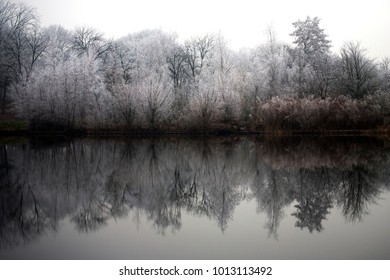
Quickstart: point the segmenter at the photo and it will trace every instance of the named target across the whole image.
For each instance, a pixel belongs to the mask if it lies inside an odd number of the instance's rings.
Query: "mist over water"
[[[389,249],[390,223],[388,217],[390,206],[389,150],[385,141],[371,138],[300,138],[212,137],[206,138],[172,137],[138,138],[91,138],[68,140],[64,138],[30,139],[21,144],[0,144],[0,259],[386,259],[390,257]]]

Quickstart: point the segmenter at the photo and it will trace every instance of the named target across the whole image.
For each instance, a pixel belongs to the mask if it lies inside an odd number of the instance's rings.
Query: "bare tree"
[[[125,85],[128,85],[134,82],[135,78],[134,70],[136,69],[136,60],[135,56],[130,49],[121,42],[113,42],[113,48],[111,53],[110,51],[110,56],[107,61],[104,67],[105,77],[105,83],[108,90],[113,93],[115,88],[122,87]]]
[[[2,31],[8,23],[10,19],[12,14],[12,10],[15,9],[15,5],[5,0],[0,0],[0,30]]]
[[[190,84],[191,76],[186,65],[187,56],[184,50],[181,46],[175,46],[172,51],[167,57],[168,73],[173,83],[173,105],[172,109],[175,115],[181,115],[185,109],[188,104],[188,85]]]
[[[271,98],[280,95],[282,92],[282,87],[286,84],[287,78],[287,69],[288,47],[284,44],[277,41],[275,32],[270,26],[267,30],[267,34],[268,40],[265,44],[255,50],[253,60],[257,69],[258,74],[262,84],[262,89],[266,98],[270,99]]]
[[[197,70],[199,66],[198,63],[198,55],[196,45],[196,40],[186,41],[184,48],[185,48],[186,57],[186,61],[189,68],[191,72],[193,80],[195,78],[197,74]]]
[[[8,61],[7,66],[13,74],[12,80],[18,81],[24,74],[29,73],[31,69],[31,65],[35,63],[36,59],[36,51],[33,56],[31,46],[34,50],[35,45],[33,37],[39,33],[37,32],[38,24],[36,14],[34,9],[23,5],[20,5],[13,9],[11,17],[9,21],[9,29],[4,41],[6,54]],[[30,39],[26,38],[30,37]]]
[[[7,96],[7,89],[12,82],[18,82],[22,80],[27,81],[30,75],[46,47],[46,39],[42,34],[39,26],[36,13],[34,9],[23,4],[15,5],[7,1],[1,1],[0,6],[0,85],[3,91],[2,108],[4,113]]]
[[[211,56],[211,53],[214,47],[214,43],[215,39],[213,35],[206,34],[202,37],[198,37],[186,42],[184,46],[184,50],[186,55],[186,61],[191,73],[194,80],[199,73],[200,75],[201,70],[205,65],[205,63],[208,57]]]
[[[173,82],[173,86],[175,90],[175,93],[177,93],[177,89],[179,89],[184,81],[185,77],[186,79],[187,73],[185,67],[185,63],[187,59],[187,57],[185,51],[180,47],[175,47],[172,52],[167,58],[167,59],[169,74]]]
[[[40,28],[35,27],[26,37],[27,45],[29,49],[30,55],[29,53],[30,58],[28,62],[30,64],[25,66],[27,75],[26,79],[28,79],[30,74],[33,70],[34,67],[38,61],[42,56],[43,52],[47,49],[48,38],[41,32]]]
[[[196,43],[197,48],[199,53],[200,63],[200,69],[202,69],[205,63],[207,57],[212,51],[214,47],[214,42],[215,40],[214,35],[207,34],[202,37],[198,37]]]
[[[121,75],[125,83],[131,83],[133,79],[133,75],[132,72],[136,67],[135,62],[135,58],[134,54],[130,51],[130,49],[123,44],[119,42],[118,42],[114,44],[113,48],[113,52],[115,56],[117,65],[120,69]]]
[[[378,88],[377,69],[374,61],[367,57],[365,49],[361,47],[360,43],[354,42],[347,42],[341,50],[341,65],[339,80],[339,86],[343,91],[343,93],[355,98],[361,98],[368,94],[374,93]]]
[[[103,34],[102,34],[98,32],[94,29],[92,28],[82,27],[76,29],[73,39],[73,46],[74,50],[80,54],[82,54],[88,52],[99,43],[104,40],[103,39]]]
[[[78,53],[79,56],[84,54],[93,55],[95,59],[99,58],[105,60],[107,52],[113,50],[113,42],[104,40],[103,34],[99,32],[92,28],[86,27],[81,27],[76,29],[74,36],[72,41],[74,50]]]

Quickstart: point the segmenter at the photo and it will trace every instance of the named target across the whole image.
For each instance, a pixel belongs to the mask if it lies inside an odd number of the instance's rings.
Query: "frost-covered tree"
[[[136,79],[136,59],[134,53],[120,40],[113,42],[113,47],[106,62],[101,66],[104,77],[104,83],[110,97],[110,103],[108,107],[108,114],[115,125],[122,128],[129,129],[138,124],[140,112],[139,104],[140,100],[139,88],[139,84]]]
[[[235,56],[235,72],[234,89],[239,99],[239,105],[240,123],[245,126],[249,126],[254,124],[257,115],[260,98],[259,86],[260,82],[258,78],[255,74],[257,65],[254,58],[255,56],[252,52],[252,50],[242,50]]]
[[[342,91],[342,93],[354,98],[362,98],[369,94],[373,94],[379,87],[378,73],[376,65],[373,60],[368,57],[364,48],[358,42],[347,42],[341,50],[340,72],[338,77],[339,83],[339,87]]]
[[[215,92],[214,88],[209,86],[212,82],[211,77],[205,76],[200,80],[198,85],[196,89],[192,94],[189,106],[191,110],[191,118],[188,120],[190,128],[195,125],[200,127],[203,131],[207,131],[214,122],[215,122],[218,115],[218,105],[219,101],[218,96]]]
[[[235,90],[235,81],[237,72],[234,68],[235,54],[229,49],[225,40],[222,36],[218,36],[213,41],[213,51],[206,54],[194,47],[199,58],[193,61],[196,66],[192,82],[189,105],[191,109],[191,120],[186,119],[190,122],[190,127],[194,125],[203,130],[207,130],[211,128],[224,128],[229,127],[237,121],[240,115],[240,99],[238,94]],[[202,44],[197,45],[193,42],[193,46],[202,46]],[[190,73],[193,73],[190,66]]]
[[[320,19],[317,17],[312,18],[308,17],[303,21],[299,20],[293,23],[295,29],[291,36],[295,37],[294,44],[305,54],[305,58],[309,60],[316,54],[319,53],[325,54],[329,51],[330,47],[330,41],[328,40],[324,30],[319,27]]]
[[[42,31],[44,35],[47,39],[47,46],[45,51],[42,56],[42,64],[46,67],[50,67],[54,70],[58,65],[69,59],[72,54],[72,36],[71,32],[60,26],[56,25],[53,25],[43,29]]]
[[[189,116],[185,116],[186,111],[192,98],[199,93],[199,83],[200,81],[204,82],[204,72],[210,73],[208,68],[209,68],[213,53],[214,41],[214,36],[209,34],[190,39],[181,45],[177,44],[176,43],[167,58],[168,67],[171,78],[173,82],[174,92],[173,112],[180,118],[189,120]]]
[[[122,127],[130,130],[133,126],[137,126],[140,124],[138,122],[140,118],[140,96],[136,86],[135,87],[130,84],[126,83],[122,80],[118,80],[111,85],[108,91],[109,97],[109,104],[107,108],[108,112],[107,113],[109,117],[113,122],[114,126]]]
[[[179,90],[184,82],[188,75],[185,68],[186,56],[185,52],[181,46],[175,46],[170,54],[168,54],[167,59],[167,64],[169,72],[169,76],[171,77],[175,91],[176,94],[178,90]]]
[[[215,43],[215,36],[210,34],[203,35],[205,36],[194,38],[185,42],[184,46],[184,50],[186,58],[186,62],[192,77],[196,82],[196,77],[200,74],[204,66],[207,66],[208,62],[212,56]]]
[[[9,24],[12,14],[12,10],[14,9],[14,5],[9,2],[10,1],[0,0],[0,89],[2,94],[1,99],[1,108],[2,111],[4,114],[7,96],[7,89],[10,83],[11,78],[9,69],[9,65],[10,61],[7,53],[6,36],[9,31]]]
[[[175,47],[176,36],[173,34],[165,33],[159,30],[148,30],[134,34],[131,34],[120,41],[129,52],[122,57],[127,61],[131,62],[129,71],[131,78],[128,82],[132,92],[137,95],[137,106],[141,114],[141,118],[146,128],[154,130],[161,129],[165,121],[170,118],[174,92],[174,83],[171,83],[169,65],[167,59],[172,53]]]
[[[134,73],[133,73],[136,68],[136,61],[135,54],[126,46],[120,41],[116,41],[113,45],[112,58],[111,64],[115,73],[118,73],[126,84],[131,84],[134,80]]]
[[[226,40],[220,35],[219,35],[216,40],[215,52],[212,63],[212,75],[214,79],[214,86],[215,92],[218,96],[219,104],[219,117],[222,123],[231,125],[235,123],[239,116],[239,97],[234,90],[235,71],[234,54],[228,47]]]
[[[262,82],[259,85],[263,94],[262,99],[268,99],[280,95],[285,95],[289,93],[288,84],[288,77],[287,66],[289,58],[289,50],[288,46],[278,41],[275,34],[275,31],[270,27],[267,31],[268,39],[266,43],[255,50],[254,57],[254,61],[256,64],[256,69],[258,73],[259,79]]]
[[[80,56],[85,54],[96,59],[101,59],[104,63],[108,59],[109,53],[113,50],[113,45],[112,41],[105,39],[102,33],[99,32],[93,28],[89,27],[78,27],[74,32],[72,40],[72,47],[75,52]]]
[[[2,102],[2,110],[4,111],[7,98],[7,89],[12,82],[24,82],[28,80],[30,75],[34,68],[38,63],[46,47],[46,39],[41,32],[36,11],[32,8],[23,4],[13,4],[8,1],[0,0],[0,85],[3,91]]]
[[[163,128],[165,123],[168,119],[170,115],[170,111],[172,103],[172,94],[171,89],[169,85],[167,73],[162,70],[158,73],[152,74],[145,78],[140,85],[139,89],[140,101],[140,106],[145,120],[148,128],[154,131]]]
[[[182,46],[178,45],[173,48],[171,52],[167,57],[167,62],[168,72],[172,82],[173,90],[173,108],[172,106],[173,113],[179,116],[183,114],[186,109],[188,105],[188,101],[190,92],[191,82],[191,76],[188,71],[186,63],[187,57],[185,52]]]
[[[107,96],[101,73],[99,71],[98,63],[92,58],[88,56],[73,56],[59,64],[54,70],[49,66],[38,71],[33,72],[28,83],[18,84],[13,88],[14,106],[16,112],[19,116],[31,121],[31,126],[41,129],[45,129],[49,128],[53,125],[66,130],[77,128],[90,127],[99,127],[105,124],[106,118],[106,112]]]
[[[295,30],[290,35],[294,37],[294,44],[296,44],[296,50],[294,53],[294,57],[296,69],[295,79],[297,84],[297,89],[300,96],[304,96],[309,94],[313,94],[325,98],[327,94],[329,83],[332,78],[330,68],[329,52],[331,45],[323,29],[319,28],[320,19],[316,17],[312,18],[308,17],[303,21],[299,20],[293,23]]]
[[[3,37],[4,52],[7,60],[7,67],[10,74],[11,72],[11,79],[17,82],[23,78],[27,80],[37,61],[45,49],[46,47],[46,41],[42,34],[38,23],[36,11],[31,7],[21,4],[17,5],[13,5],[9,8],[11,14],[6,24],[7,28],[5,34],[1,37]]]

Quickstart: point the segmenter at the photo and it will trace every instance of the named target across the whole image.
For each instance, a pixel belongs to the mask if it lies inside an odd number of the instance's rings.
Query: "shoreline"
[[[92,131],[42,131],[20,130],[0,130],[0,137],[19,136],[23,136],[27,137],[34,136],[75,136],[73,137],[81,136],[85,137],[92,136],[147,136],[180,135],[190,135],[199,136],[203,135],[208,136],[224,136],[247,135],[276,136],[384,136],[389,135],[390,131],[385,128],[377,128],[379,129],[359,130],[284,130],[266,131],[262,130],[258,131],[245,131],[223,130],[199,131],[150,131],[146,130],[124,131],[112,131],[108,130]]]

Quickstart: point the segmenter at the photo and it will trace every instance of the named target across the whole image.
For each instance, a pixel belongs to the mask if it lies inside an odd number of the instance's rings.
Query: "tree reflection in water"
[[[312,232],[324,230],[322,223],[334,207],[340,208],[347,221],[355,222],[361,221],[382,192],[389,190],[389,155],[382,147],[381,141],[367,138],[327,138],[323,139],[301,138],[259,139],[247,137],[219,138],[162,138],[111,139],[80,139],[50,143],[35,140],[23,145],[1,145],[0,150],[0,248],[14,247],[48,233],[57,231],[60,222],[68,216],[79,232],[93,232],[107,224],[108,220],[133,215],[137,224],[141,213],[145,214],[159,233],[164,234],[168,230],[181,230],[181,216],[183,209],[192,215],[211,218],[222,231],[226,231],[236,206],[245,200],[255,199],[259,212],[266,213],[268,220],[265,227],[270,237],[277,238],[278,228],[285,215],[285,209],[291,205],[295,208],[294,213],[288,213],[296,218],[295,226]]]

